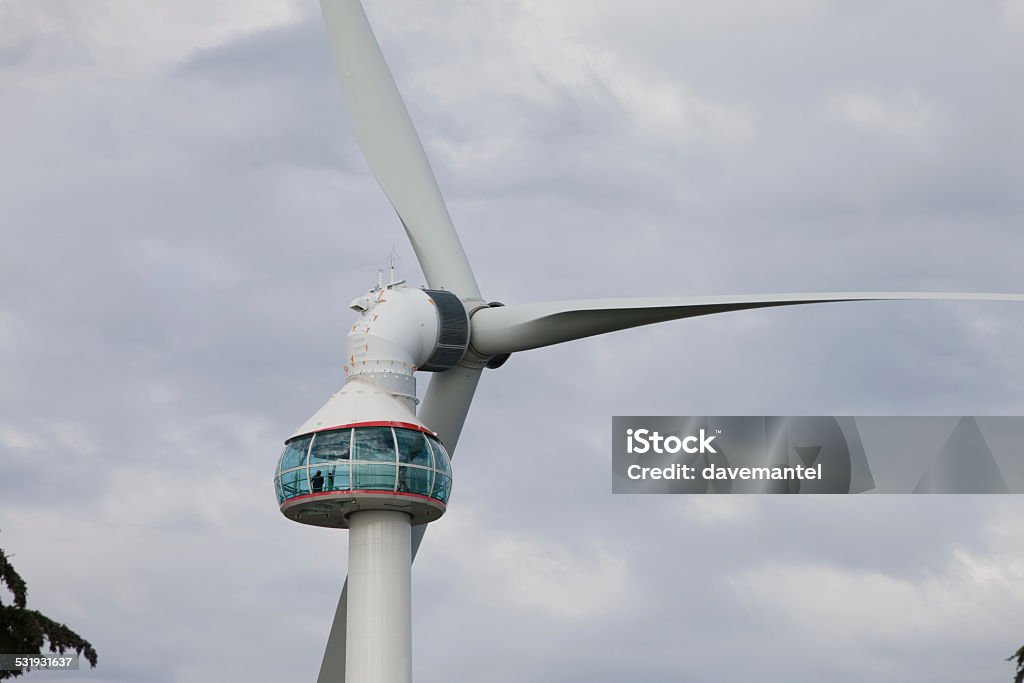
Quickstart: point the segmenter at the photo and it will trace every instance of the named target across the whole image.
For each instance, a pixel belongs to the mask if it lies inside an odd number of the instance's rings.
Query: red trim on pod
[[[280,509],[293,502],[316,497],[331,496],[341,498],[347,497],[356,494],[370,494],[386,496],[405,497],[423,500],[439,505],[446,509],[446,504],[435,498],[425,495],[408,492],[400,492],[384,490],[372,490],[358,489],[356,490],[339,490],[304,494],[290,498],[279,505]]]
[[[429,429],[420,425],[399,421],[365,421],[361,422],[349,423],[335,426],[323,428],[292,437],[294,439],[322,432],[361,427],[392,427],[408,429],[419,431],[435,437],[438,435]]]

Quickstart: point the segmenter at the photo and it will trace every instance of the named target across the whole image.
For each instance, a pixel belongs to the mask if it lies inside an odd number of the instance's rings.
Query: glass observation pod
[[[442,516],[450,494],[452,478],[449,456],[437,438],[416,425],[404,423],[381,422],[340,427],[295,437],[287,441],[277,467],[275,487],[282,513],[294,521],[320,526],[348,528],[347,515],[360,510],[400,510],[410,513],[415,525],[432,521]]]

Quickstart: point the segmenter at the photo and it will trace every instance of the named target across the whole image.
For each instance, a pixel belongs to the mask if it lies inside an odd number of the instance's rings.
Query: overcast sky
[[[271,477],[283,440],[340,386],[349,301],[369,287],[394,246],[405,277],[418,286],[423,279],[399,223],[356,148],[315,0],[0,0],[0,543],[29,584],[29,605],[67,623],[95,644],[101,667],[51,679],[87,682],[314,681],[345,572],[346,534],[290,523],[277,510]],[[875,2],[525,0],[469,3],[366,0],[367,10],[430,157],[485,297],[509,303],[598,296],[881,290],[1024,292],[1024,71],[1024,3],[1020,0]],[[414,673],[419,682],[805,681],[974,682],[1011,680],[1006,657],[1024,641],[1024,501],[1017,497],[702,498],[610,495],[611,415],[854,414],[1024,414],[1024,308],[1013,303],[864,303],[746,312],[666,324],[514,355],[502,369],[485,373],[458,450],[450,511],[428,531],[414,570]]]

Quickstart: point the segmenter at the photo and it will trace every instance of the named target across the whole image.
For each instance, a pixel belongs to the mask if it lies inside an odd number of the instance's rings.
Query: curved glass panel
[[[432,435],[414,429],[383,427],[357,427],[323,432],[294,439],[287,443],[279,461],[274,483],[279,504],[306,494],[357,490],[405,492],[430,497],[443,503],[448,501],[452,483],[450,461],[442,444]]]
[[[451,477],[451,469],[448,455],[441,443],[436,438],[429,438],[434,455],[434,467],[441,473]]]
[[[431,496],[446,504],[450,495],[451,485],[451,479],[438,473],[435,479],[434,487]]]
[[[422,432],[410,429],[396,428],[395,432],[398,449],[399,462],[431,467],[432,463],[431,455],[427,440],[427,436]]]
[[[351,428],[342,430],[317,433],[314,438],[310,452],[309,461],[311,465],[323,462],[349,459],[350,455]]]
[[[324,478],[323,487],[323,491],[331,491],[348,490],[350,487],[350,471],[349,466],[346,462],[345,464],[329,464],[321,468]]]
[[[313,436],[306,436],[287,442],[280,461],[280,471],[287,470],[305,464],[308,448]]]
[[[353,489],[362,490],[382,490],[393,491],[396,483],[396,464],[372,464],[354,463],[353,468]]]
[[[280,478],[282,493],[286,499],[305,494],[309,492],[309,482],[307,478],[307,468],[303,468],[283,473]]]
[[[397,491],[401,492],[408,492],[426,496],[430,495],[433,476],[432,470],[423,468],[401,465],[399,471]]]
[[[394,436],[391,427],[367,427],[355,429],[352,445],[352,459],[366,461],[395,462],[396,456]]]

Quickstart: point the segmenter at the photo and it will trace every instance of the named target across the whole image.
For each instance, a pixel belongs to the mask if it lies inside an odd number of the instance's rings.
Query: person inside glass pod
[[[326,526],[347,526],[340,518],[356,510],[375,509],[407,509],[417,523],[440,517],[448,500],[451,487],[451,472],[449,456],[436,436],[418,425],[399,422],[378,422],[348,425],[294,437],[288,440],[280,458],[275,480],[278,501],[284,514],[293,520]],[[344,503],[331,505],[332,500]]]

